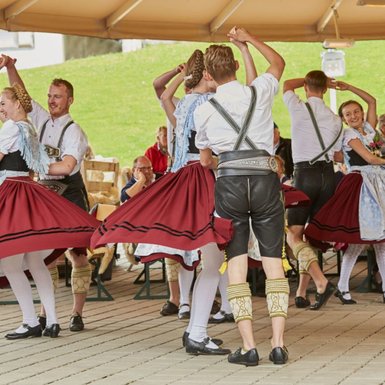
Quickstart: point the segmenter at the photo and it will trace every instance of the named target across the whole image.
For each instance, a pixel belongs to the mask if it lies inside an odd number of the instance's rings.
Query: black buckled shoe
[[[328,282],[324,292],[322,293],[316,293],[315,298],[316,300],[314,304],[310,306],[310,310],[319,310],[322,306],[326,304],[330,297],[333,293],[335,289],[334,285],[330,282]]]
[[[232,313],[227,314],[226,312],[222,310],[218,312],[223,316],[220,318],[214,318],[212,315],[209,319],[208,323],[211,324],[217,324],[227,322],[233,323],[235,322],[234,317]]]
[[[185,331],[182,337],[182,344],[184,348],[186,346],[186,342],[189,337],[189,333]],[[223,340],[215,338],[211,338],[209,337],[212,342],[218,346],[222,345],[223,344]]]
[[[355,300],[351,299],[345,299],[344,296],[345,294],[349,294],[349,292],[342,292],[338,289],[337,289],[334,295],[335,295],[335,297],[339,298],[343,305],[344,304],[348,304],[346,305],[353,304],[357,304],[357,302]]]
[[[296,298],[295,296],[295,306],[298,308],[304,308],[309,307],[311,303],[310,302],[308,298],[305,298],[301,296],[297,296]]]
[[[69,330],[73,332],[82,331],[84,328],[84,324],[82,318],[82,317],[79,313],[75,313],[77,314],[72,315],[70,319]]]
[[[178,306],[168,300],[167,300],[165,304],[162,307],[160,313],[161,315],[166,316],[171,315],[178,314],[179,310]]]
[[[61,329],[59,324],[55,323],[57,324],[53,324],[50,326],[45,328],[43,331],[42,335],[44,336],[48,336],[52,338],[54,338],[58,337],[59,334]]]
[[[42,330],[43,330],[47,327],[46,326],[47,321],[46,316],[42,315],[39,315],[37,318],[38,321],[40,325]]]
[[[269,360],[273,362],[273,363],[277,365],[286,363],[288,359],[288,352],[286,348],[287,347],[275,347],[271,352],[269,356]]]
[[[15,332],[9,333],[5,335],[5,338],[11,340],[21,339],[31,337],[41,337],[42,333],[42,330],[40,324],[34,327],[31,327],[26,324],[21,325],[26,329],[28,329],[24,332],[20,333]]]
[[[198,342],[191,339],[187,337],[185,344],[186,352],[190,354],[201,355],[223,355],[230,354],[231,350],[228,349],[218,348],[217,349],[213,348],[207,347],[210,341],[209,337],[205,338],[202,342]]]
[[[246,366],[257,366],[259,362],[259,356],[257,351],[256,348],[254,348],[250,350],[243,354],[242,353],[242,348],[238,348],[234,353],[229,354],[228,359],[229,363],[245,365]]]

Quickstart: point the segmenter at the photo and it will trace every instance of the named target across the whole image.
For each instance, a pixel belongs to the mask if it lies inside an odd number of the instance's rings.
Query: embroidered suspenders
[[[72,119],[63,128],[61,133],[56,147],[45,145],[45,150],[50,158],[55,158],[57,162],[61,160],[61,154],[60,145],[61,147],[63,141],[64,135],[69,126],[74,123]],[[40,134],[39,139],[41,143],[45,132],[47,123],[48,123],[49,119],[43,124]]]

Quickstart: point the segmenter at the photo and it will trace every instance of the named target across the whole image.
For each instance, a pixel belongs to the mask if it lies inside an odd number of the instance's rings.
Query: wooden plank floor
[[[178,320],[175,316],[162,317],[159,312],[164,300],[134,300],[133,296],[140,287],[132,283],[139,273],[139,266],[130,272],[126,271],[127,264],[123,256],[113,270],[113,280],[104,283],[115,299],[109,302],[87,302],[85,313],[86,330],[79,333],[70,332],[67,327],[71,308],[71,293],[62,280],[57,294],[57,305],[59,320],[63,330],[57,340],[45,337],[15,341],[0,340],[0,384],[15,384],[36,385],[40,384],[73,385],[83,384],[108,385],[133,384],[137,385],[190,384],[235,384],[244,385],[253,384],[274,385],[279,384],[340,385],[385,384],[385,306],[379,293],[352,293],[358,304],[352,306],[342,305],[334,296],[321,311],[297,310],[294,305],[295,281],[291,283],[292,289],[285,341],[290,353],[289,363],[282,366],[272,364],[268,359],[271,331],[264,298],[253,297],[254,328],[258,351],[262,359],[258,367],[248,368],[227,363],[227,358],[222,356],[195,356],[186,354],[181,345],[181,338],[187,322]],[[240,344],[239,334],[234,324],[209,325],[209,336],[222,338],[227,348],[236,349]],[[21,317],[18,305],[2,305],[1,309],[0,334],[4,335],[19,325]],[[366,273],[366,262],[359,262],[355,268],[352,283],[353,288],[362,281]],[[11,290],[0,290],[0,300],[13,299]],[[323,267],[330,272],[335,271],[335,261],[331,257]],[[164,284],[154,284],[155,291],[164,291]],[[160,270],[154,270],[153,274],[159,278]],[[338,277],[331,277],[332,282],[336,283]]]

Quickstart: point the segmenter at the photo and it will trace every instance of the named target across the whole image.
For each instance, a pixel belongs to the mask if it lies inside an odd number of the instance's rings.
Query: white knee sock
[[[223,252],[219,251],[216,245],[212,243],[201,248],[202,254],[203,268],[196,281],[194,287],[190,320],[187,330],[190,334],[189,337],[195,341],[200,342],[207,337],[207,326],[210,313],[215,296],[220,277],[219,268],[223,261]]]
[[[194,271],[191,271],[187,270],[181,266],[180,266],[178,274],[179,287],[180,291],[180,304],[190,304],[190,292],[192,283],[194,276]]]
[[[39,324],[36,315],[33,299],[31,285],[23,270],[23,266],[24,254],[18,254],[18,255],[7,257],[0,260],[1,267],[9,282],[12,289],[21,309],[23,317],[23,324],[26,324],[33,328]]]
[[[349,280],[354,266],[358,257],[366,245],[362,244],[350,244],[346,250],[343,256],[341,267],[341,271],[340,276],[338,283],[338,289],[342,292],[349,292]],[[343,297],[346,299],[351,299],[350,294],[345,294]]]
[[[227,269],[225,273],[220,275],[220,278],[218,287],[220,292],[221,298],[221,311],[223,311],[227,314],[233,313],[227,296],[228,278],[228,276]]]
[[[44,262],[44,258],[50,254],[52,250],[41,250],[43,251],[31,252],[26,254],[25,259],[29,269],[35,282],[38,293],[45,310],[47,317],[47,326],[51,326],[52,324],[57,323],[57,318],[56,314],[55,305],[54,289],[50,273],[47,267]]]
[[[385,243],[381,243],[377,244],[373,244],[374,249],[375,251],[376,259],[379,270],[382,280],[382,291],[385,292]]]

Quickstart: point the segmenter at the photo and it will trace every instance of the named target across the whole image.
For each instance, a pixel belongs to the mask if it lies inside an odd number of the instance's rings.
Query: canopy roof
[[[227,41],[226,33],[235,25],[244,27],[265,41],[322,41],[328,38],[336,38],[336,34],[345,39],[366,40],[385,39],[385,0],[63,0],[0,0],[0,29],[11,31],[39,31],[117,39],[128,38],[198,41]],[[374,3],[378,6],[363,6],[359,3]],[[338,27],[336,32],[335,19]]]

